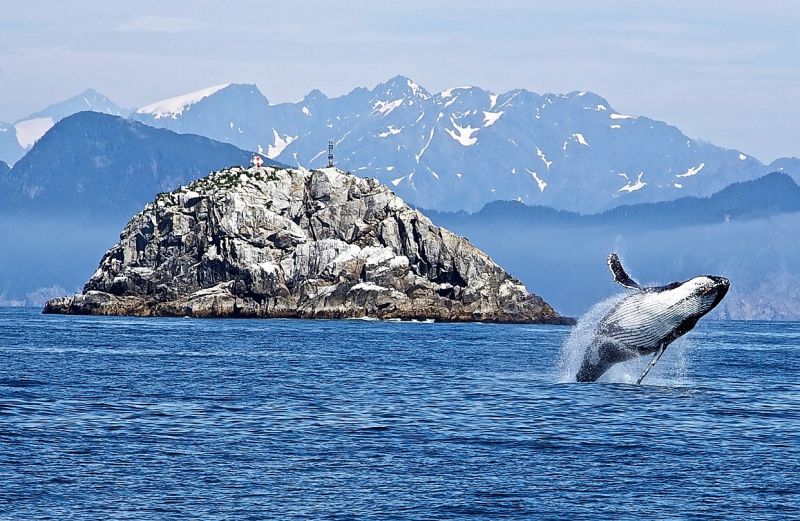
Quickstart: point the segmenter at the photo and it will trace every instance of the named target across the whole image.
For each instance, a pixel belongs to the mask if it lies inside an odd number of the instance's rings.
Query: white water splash
[[[691,347],[691,342],[684,337],[677,340],[669,345],[666,351],[654,368],[648,374],[641,385],[668,387],[681,387],[689,385],[687,374],[687,355]],[[617,364],[607,371],[598,381],[602,382],[635,384],[652,359],[652,355],[646,355],[626,362]]]
[[[581,317],[564,343],[556,363],[555,376],[557,383],[575,383],[575,376],[580,368],[586,348],[591,348],[598,324],[619,302],[630,294],[625,292],[610,297],[593,306],[586,314]],[[643,384],[672,387],[687,385],[687,356],[691,348],[691,343],[684,337],[672,343],[657,364],[644,380]],[[635,384],[637,380],[651,360],[651,355],[646,355],[611,367],[598,381],[601,382]]]
[[[599,323],[620,301],[626,297],[627,293],[621,293],[606,299],[595,305],[585,314],[580,318],[563,345],[556,366],[557,381],[562,383],[569,382],[575,382],[575,376],[580,367],[586,349],[590,347],[595,336],[595,332]]]

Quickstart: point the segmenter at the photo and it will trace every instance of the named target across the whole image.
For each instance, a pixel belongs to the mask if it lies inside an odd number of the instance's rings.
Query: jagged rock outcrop
[[[219,171],[173,192],[161,194],[129,222],[116,245],[108,251],[81,294],[47,302],[45,313],[219,317],[280,317],[329,318],[364,317],[468,321],[570,323],[539,297],[529,293],[523,285],[463,238],[437,226],[374,179],[360,178],[333,168],[316,170],[262,168],[235,168]]]

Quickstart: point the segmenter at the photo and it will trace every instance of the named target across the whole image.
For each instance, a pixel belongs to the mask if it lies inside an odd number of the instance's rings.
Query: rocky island
[[[334,168],[320,170],[236,167],[219,171],[172,192],[163,193],[132,218],[80,294],[48,301],[44,313],[154,316],[331,318],[428,319],[443,321],[530,322],[568,324],[575,321],[562,316],[465,239],[435,225],[376,180],[357,177]]]

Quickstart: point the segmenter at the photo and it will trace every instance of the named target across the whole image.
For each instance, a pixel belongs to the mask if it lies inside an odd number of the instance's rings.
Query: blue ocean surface
[[[0,519],[702,519],[800,519],[800,323],[704,321],[669,351],[641,387],[622,381],[579,384],[565,382],[564,346],[571,328],[552,326],[461,324],[419,324],[347,321],[161,319],[43,316],[36,309],[0,309]]]

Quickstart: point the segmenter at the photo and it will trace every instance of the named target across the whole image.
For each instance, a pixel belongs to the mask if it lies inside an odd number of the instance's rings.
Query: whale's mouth
[[[730,282],[727,278],[723,277],[712,277],[715,283],[714,287],[719,293],[719,297],[720,299],[726,295],[730,287]]]
[[[730,285],[730,282],[728,278],[717,276],[709,276],[709,278],[713,280],[716,284],[718,286],[723,286],[727,289]]]
[[[730,287],[730,280],[724,277],[714,276],[709,276],[713,283],[703,290],[702,294],[715,294],[714,301],[710,309],[712,309],[720,303],[726,295]]]
[[[701,291],[701,295],[705,295],[713,292],[717,292],[720,294],[720,298],[724,296],[727,292],[730,286],[730,282],[727,278],[723,277],[715,276],[706,276],[714,282],[705,286]]]

